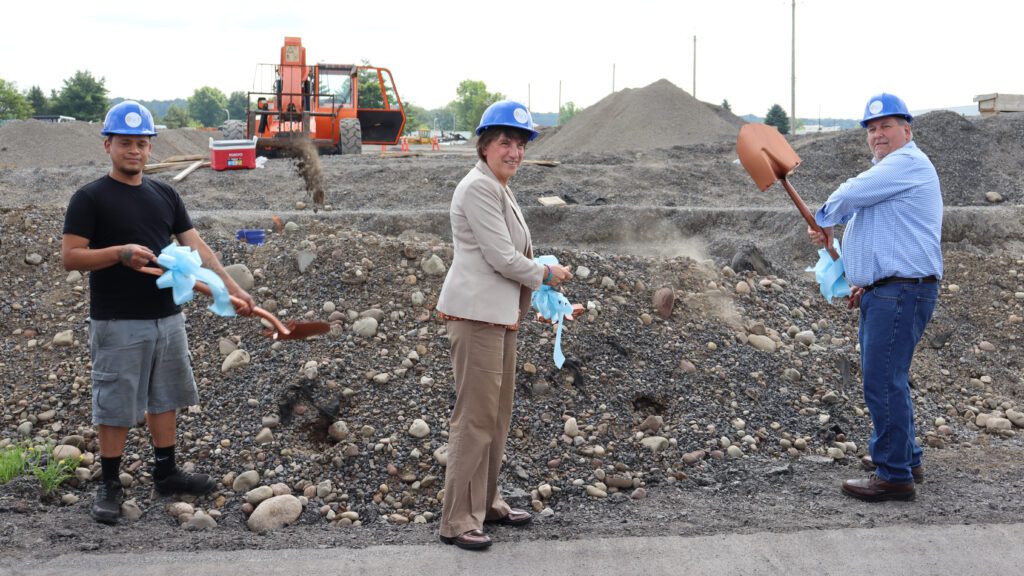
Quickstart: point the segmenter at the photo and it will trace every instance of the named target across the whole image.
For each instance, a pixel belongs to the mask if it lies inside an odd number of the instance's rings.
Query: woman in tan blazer
[[[442,542],[467,549],[485,549],[492,541],[482,530],[484,522],[523,526],[533,518],[529,512],[510,508],[498,492],[497,483],[511,419],[515,382],[517,328],[530,306],[531,292],[545,283],[554,286],[572,278],[571,271],[560,265],[548,266],[534,262],[529,229],[508,184],[523,159],[526,143],[537,136],[528,109],[515,101],[500,101],[487,108],[476,131],[478,162],[456,187],[450,207],[454,256],[436,305],[440,317],[446,321],[455,378],[456,400],[450,421],[448,458],[439,535]]]

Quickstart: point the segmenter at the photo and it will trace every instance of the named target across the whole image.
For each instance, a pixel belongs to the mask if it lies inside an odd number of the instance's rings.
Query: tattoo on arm
[[[130,247],[126,246],[121,248],[119,256],[121,264],[126,267],[130,267],[132,258],[132,251]]]

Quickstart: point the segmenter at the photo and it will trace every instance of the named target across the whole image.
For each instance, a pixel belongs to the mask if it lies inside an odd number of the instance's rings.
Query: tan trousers
[[[445,476],[444,499],[439,534],[446,537],[454,537],[474,529],[482,529],[484,520],[497,519],[509,514],[510,508],[497,491],[498,474],[503,457],[511,419],[515,382],[517,332],[475,321],[461,320],[447,322],[455,380],[456,400],[450,421],[448,458]]]

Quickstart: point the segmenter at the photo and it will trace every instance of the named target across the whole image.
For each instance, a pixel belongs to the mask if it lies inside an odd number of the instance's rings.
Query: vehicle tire
[[[338,154],[361,154],[362,143],[361,138],[361,126],[358,119],[341,119],[339,122],[339,143],[337,149]]]
[[[239,140],[246,139],[246,122],[242,120],[228,120],[222,124],[220,128],[221,132],[221,139],[226,140]]]

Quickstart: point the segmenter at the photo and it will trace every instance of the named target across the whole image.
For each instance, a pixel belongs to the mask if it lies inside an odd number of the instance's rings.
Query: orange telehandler
[[[396,144],[405,127],[405,112],[389,69],[366,65],[306,64],[306,53],[299,37],[285,37],[278,65],[259,64],[255,86],[260,82],[260,88],[248,93],[249,107],[246,120],[229,120],[221,127],[225,139],[250,139],[257,137],[257,153],[270,154],[289,145],[292,139],[307,138],[323,153],[360,154],[362,144]]]

